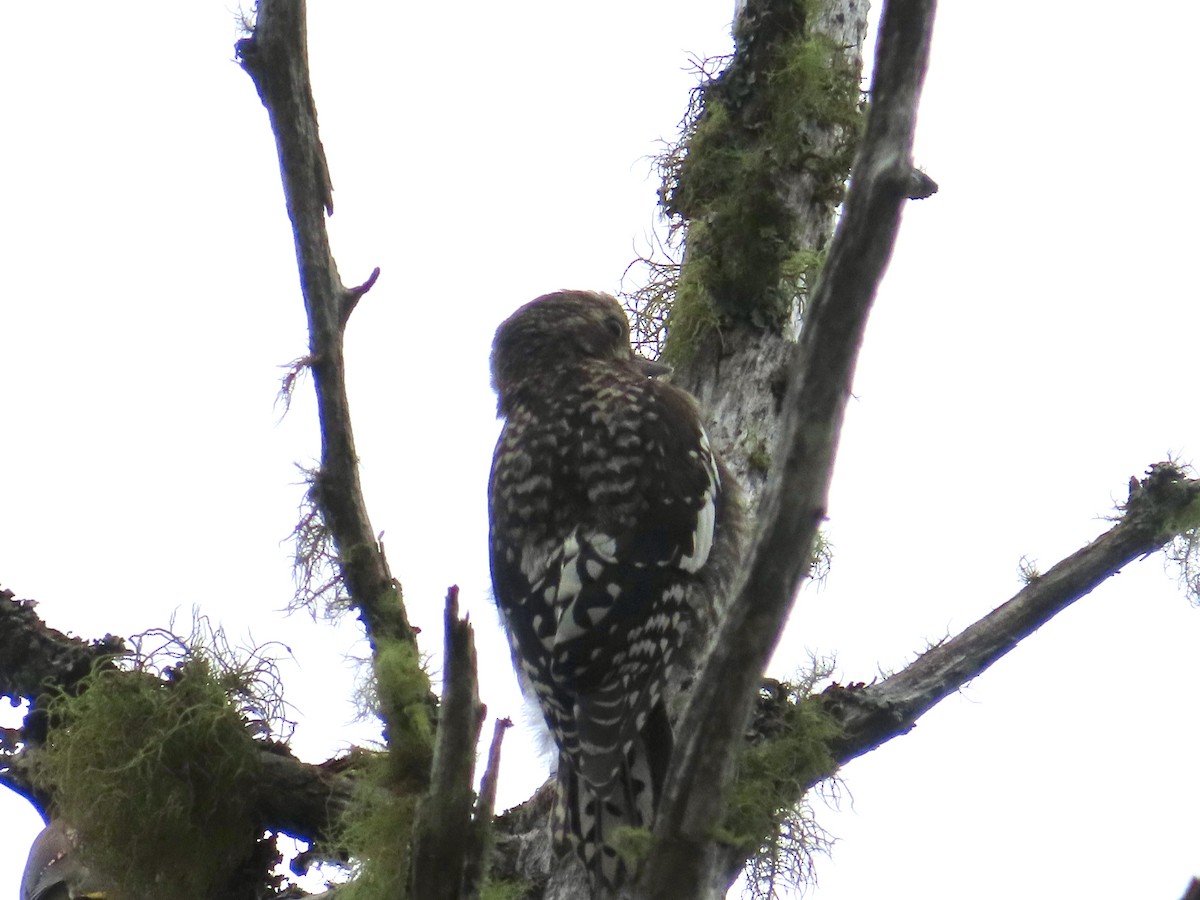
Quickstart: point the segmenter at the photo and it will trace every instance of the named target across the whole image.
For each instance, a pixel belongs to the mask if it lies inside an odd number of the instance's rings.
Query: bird
[[[61,819],[54,819],[36,838],[31,848],[22,880],[20,896],[22,900],[103,900],[107,895],[103,886],[80,858],[77,836],[74,829]]]
[[[497,328],[491,355],[491,374],[503,427],[495,449],[489,483],[489,552],[493,591],[523,689],[535,698],[557,747],[557,802],[551,825],[559,851],[573,849],[588,873],[594,898],[611,896],[636,876],[636,866],[623,858],[613,841],[621,827],[650,828],[670,757],[671,735],[665,704],[673,664],[712,620],[738,559],[741,489],[711,447],[695,398],[662,379],[670,367],[634,354],[628,319],[616,298],[599,292],[565,290],[541,296],[521,307]]]

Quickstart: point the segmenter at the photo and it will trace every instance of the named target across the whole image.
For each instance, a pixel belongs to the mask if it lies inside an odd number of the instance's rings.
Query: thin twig
[[[463,900],[474,900],[478,897],[487,871],[493,843],[493,822],[498,781],[502,741],[505,733],[513,724],[510,718],[500,718],[495,721],[493,735],[471,825],[470,844],[464,877]]]

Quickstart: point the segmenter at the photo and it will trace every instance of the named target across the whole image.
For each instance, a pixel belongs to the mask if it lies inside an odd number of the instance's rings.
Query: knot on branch
[[[936,193],[939,189],[939,185],[925,173],[915,168],[910,171],[907,188],[907,197],[914,200],[925,199]]]
[[[235,56],[241,65],[249,71],[251,69],[258,64],[258,46],[254,34],[238,40],[235,44]]]
[[[832,684],[818,695],[818,699],[824,711],[829,715],[840,721],[845,721],[848,717],[849,712],[854,709],[862,709],[868,706],[874,707],[874,704],[869,702],[864,692],[867,686],[865,682],[855,682],[844,686],[837,683]]]
[[[347,289],[343,295],[339,312],[339,328],[344,331],[350,316],[361,298],[373,287],[379,276],[381,271],[379,267],[375,267],[367,280],[360,285]]]
[[[830,750],[840,765],[893,737],[906,733],[914,727],[913,719],[906,714],[902,706],[879,689],[879,685],[868,685],[863,682],[855,682],[844,686],[834,683],[812,699],[821,706],[822,712],[841,726],[842,732],[830,740]]]
[[[46,625],[37,614],[35,600],[17,600],[12,590],[0,589],[0,694],[12,698],[24,697],[33,700],[50,685],[68,689],[89,673],[98,659],[123,655],[127,650],[123,638],[110,635],[92,642],[69,636]]]
[[[1141,480],[1131,476],[1129,497],[1122,509],[1127,517],[1134,517],[1156,525],[1161,533],[1172,535],[1200,527],[1200,480],[1192,478],[1184,467],[1172,461],[1153,463]]]

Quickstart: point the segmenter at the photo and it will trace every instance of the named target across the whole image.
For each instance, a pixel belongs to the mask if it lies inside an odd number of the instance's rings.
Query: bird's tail
[[[622,855],[618,848],[623,843],[621,829],[651,829],[670,755],[671,739],[665,711],[659,703],[631,746],[614,778],[607,785],[597,786],[589,782],[565,754],[560,754],[557,777],[558,795],[553,824],[556,844],[560,852],[570,849],[576,853],[588,874],[595,898],[612,897],[636,875],[636,862]]]

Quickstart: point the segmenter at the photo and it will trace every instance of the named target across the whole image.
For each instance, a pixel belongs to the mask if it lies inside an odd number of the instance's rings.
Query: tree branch
[[[129,652],[123,639],[109,635],[91,643],[62,633],[46,625],[37,614],[35,601],[17,600],[11,590],[0,590],[0,695],[14,701],[26,698],[32,706],[23,729],[0,729],[0,784],[27,798],[45,817],[49,799],[35,789],[29,777],[29,760],[44,740],[45,723],[36,701],[49,689],[68,691],[100,661]],[[260,755],[261,772],[255,806],[265,829],[287,833],[303,841],[324,842],[331,838],[332,827],[351,800],[352,779],[341,773],[339,761],[315,766],[301,762],[280,745],[263,743]]]
[[[891,0],[883,10],[868,126],[854,166],[845,209],[790,365],[784,408],[783,433],[762,500],[759,527],[743,581],[677,731],[682,736],[673,758],[655,828],[656,845],[642,881],[645,897],[714,896],[725,876],[710,870],[714,855],[705,852],[714,825],[723,819],[725,783],[741,743],[745,719],[765,667],[807,568],[816,532],[825,515],[828,488],[846,403],[869,310],[893,247],[912,172],[911,151],[917,104],[926,69],[935,0]]]
[[[458,587],[450,587],[446,600],[444,664],[446,673],[440,708],[429,790],[420,803],[413,840],[412,895],[415,900],[460,900],[469,855],[475,752],[485,712],[478,695],[477,665],[471,624],[458,616]]]
[[[857,109],[868,8],[864,0],[822,0],[818,3],[798,4],[783,0],[749,0],[736,20],[737,47],[725,72],[702,85],[706,116],[711,98],[740,123],[728,136],[739,156],[753,161],[742,184],[722,185],[711,205],[719,211],[729,203],[728,192],[764,192],[783,206],[790,228],[788,234],[767,232],[772,240],[791,245],[815,260],[827,249],[833,230],[835,211],[850,166],[857,122],[847,125],[841,117]],[[723,322],[698,343],[693,355],[679,363],[672,380],[695,395],[706,415],[708,435],[742,485],[750,511],[758,505],[769,466],[762,462],[779,445],[784,384],[805,304],[799,294],[783,327],[770,327],[736,318]],[[822,74],[821,100],[814,100],[811,91],[764,65],[762,45],[791,42],[803,37],[826,53],[831,70]],[[712,210],[701,208],[688,215],[688,238],[678,284],[705,277],[706,253],[691,238],[691,222],[705,223]],[[824,95],[825,81],[840,82],[847,95],[836,101]],[[763,222],[745,220],[737,231],[761,234]],[[784,68],[804,69],[803,55],[784,60]],[[678,291],[667,329],[677,331]],[[669,169],[661,191],[670,196],[675,186]],[[788,126],[765,127],[764,119],[781,118]],[[686,157],[695,157],[694,134],[688,141]],[[790,164],[771,164],[764,173],[765,160],[788,159]],[[841,115],[830,115],[828,105],[847,107]],[[777,145],[764,140],[763,133],[775,130]],[[723,171],[727,163],[720,157],[711,165]],[[790,91],[773,86],[791,83]],[[796,293],[795,282],[785,292]],[[729,150],[720,142],[722,155]]]
[[[1040,627],[1128,564],[1163,547],[1180,532],[1200,526],[1200,480],[1188,478],[1170,462],[1152,465],[1145,480],[1134,481],[1122,518],[1113,528],[1030,582],[1011,599],[951,639],[927,651],[905,669],[877,683],[861,688],[831,687],[811,701],[818,702],[840,722],[844,734],[830,746],[839,766],[912,729],[918,717],[987,669]]]
[[[32,702],[50,686],[68,689],[91,672],[97,661],[125,654],[128,650],[123,638],[110,635],[91,642],[67,635],[46,625],[36,612],[37,602],[32,600],[17,600],[12,590],[0,589],[0,696],[28,699]]]
[[[318,765],[305,763],[276,748],[265,747],[261,755],[261,779],[256,803],[267,829],[284,833],[312,844],[329,844],[334,840],[343,815],[351,804],[354,785],[353,778],[341,772],[341,760],[337,759]]]
[[[393,578],[369,520],[359,478],[345,379],[343,335],[351,311],[378,276],[378,269],[360,286],[348,289],[342,283],[330,248],[325,216],[333,211],[331,180],[319,134],[308,68],[305,0],[259,0],[253,34],[237,43],[238,59],[252,79],[267,111],[276,142],[288,215],[292,223],[298,266],[310,333],[310,352],[307,362],[313,372],[322,439],[321,464],[312,487],[313,497],[326,523],[338,553],[343,581],[371,640],[399,639],[415,645],[415,637],[404,610],[398,582]]]
[[[1160,549],[1182,531],[1200,527],[1200,480],[1189,478],[1172,463],[1160,463],[1150,467],[1147,479],[1132,481],[1130,496],[1118,525],[1033,580],[1014,597],[960,633],[923,654],[902,671],[872,685],[833,686],[802,701],[835,720],[841,732],[828,741],[829,769],[782,774],[794,776],[783,783],[796,793],[778,799],[779,808],[800,802],[804,793],[850,761],[911,730],[921,715],[974,679],[1044,624],[1132,562]],[[712,858],[730,883],[744,867],[745,849],[730,845],[717,848]],[[796,739],[786,734],[763,738],[767,741]]]
[[[490,745],[485,769],[471,822],[470,843],[464,875],[464,900],[473,900],[478,897],[487,874],[493,843],[493,824],[498,783],[501,749],[504,734],[513,724],[510,718],[499,718],[495,720],[492,740]]]
[[[37,603],[32,600],[17,600],[12,590],[0,589],[0,695],[15,704],[23,699],[29,702],[29,709],[21,729],[4,729],[0,734],[0,785],[26,798],[45,819],[51,798],[34,786],[28,774],[27,755],[30,748],[40,746],[45,740],[49,722],[39,702],[43,694],[55,690],[70,691],[99,664],[128,652],[124,639],[110,635],[92,642],[69,636],[46,625],[36,611]]]

